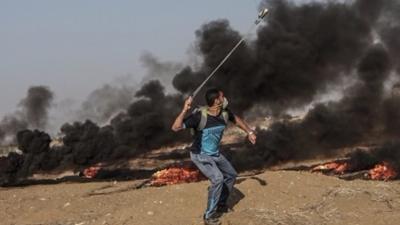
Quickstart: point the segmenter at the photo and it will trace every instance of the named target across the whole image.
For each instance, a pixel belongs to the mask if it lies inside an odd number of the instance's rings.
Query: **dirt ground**
[[[192,225],[202,224],[202,215],[206,202],[207,181],[196,183],[137,189],[133,188],[139,181],[119,182],[66,183],[49,185],[37,185],[13,188],[0,188],[0,224],[5,225],[123,225]],[[346,181],[331,177],[306,172],[286,171],[268,171],[256,176],[239,178],[230,202],[234,211],[223,216],[222,223],[226,225],[266,225],[273,224],[290,225],[359,224],[367,225],[396,224],[400,221],[400,181],[384,182],[359,180],[351,181]]]

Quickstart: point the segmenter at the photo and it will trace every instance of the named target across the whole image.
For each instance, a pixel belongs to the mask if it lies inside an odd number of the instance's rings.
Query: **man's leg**
[[[230,193],[232,192],[235,181],[236,181],[237,173],[236,171],[228,160],[221,154],[220,155],[215,161],[218,167],[222,173],[224,178],[224,183],[220,199],[218,203],[219,207],[226,207],[227,201]]]
[[[208,195],[208,199],[207,208],[204,217],[208,219],[216,215],[216,212],[220,198],[224,182],[224,178],[221,172],[211,156],[206,155],[202,154],[197,154],[191,153],[191,158],[194,163],[203,174],[211,181],[211,185],[209,189]]]
[[[218,205],[217,211],[221,213],[223,213],[227,211],[227,202],[230,192],[226,184],[224,182],[223,188],[222,190],[220,199]]]

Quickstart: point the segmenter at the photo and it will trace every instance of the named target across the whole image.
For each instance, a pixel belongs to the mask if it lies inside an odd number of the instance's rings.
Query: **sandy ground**
[[[51,185],[37,185],[15,188],[0,188],[0,225],[99,225],[103,224],[114,225],[181,225],[202,224],[202,215],[206,202],[207,181],[196,183],[137,189],[133,189],[139,181],[128,181],[124,182],[116,182],[66,183]],[[234,211],[223,216],[222,223],[228,225],[243,225],[294,224],[298,225],[351,224],[375,225],[386,224],[399,224],[400,218],[400,181],[384,182],[359,180],[353,181],[346,181],[331,177],[306,172],[286,171],[269,171],[253,177],[239,178],[234,192],[231,199]]]

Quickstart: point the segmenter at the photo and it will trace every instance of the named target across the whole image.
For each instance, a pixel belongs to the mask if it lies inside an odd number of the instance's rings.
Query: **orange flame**
[[[164,169],[157,172],[153,174],[151,182],[151,186],[159,186],[175,184],[196,182],[200,181],[204,179],[204,177],[200,172],[199,170],[191,168],[172,167],[170,168]]]
[[[83,176],[87,178],[93,178],[97,175],[98,171],[102,168],[99,166],[94,166],[87,168],[83,170]]]
[[[316,166],[312,169],[313,172],[320,171],[320,172],[327,171],[332,171],[338,174],[342,174],[346,171],[348,170],[349,164],[346,162],[331,162]]]
[[[373,169],[370,169],[368,173],[371,179],[376,180],[383,180],[385,181],[396,178],[398,174],[397,173],[395,169],[387,162],[382,162],[381,164],[377,164]]]

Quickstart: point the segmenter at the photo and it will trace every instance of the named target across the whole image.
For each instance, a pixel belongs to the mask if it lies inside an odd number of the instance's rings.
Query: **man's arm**
[[[248,138],[251,143],[254,144],[256,143],[256,136],[254,132],[246,122],[239,117],[235,115],[235,124],[244,131],[248,134]]]
[[[183,120],[185,116],[186,113],[190,110],[192,101],[192,97],[189,97],[189,98],[185,100],[184,106],[182,110],[175,120],[171,128],[174,132],[175,132],[179,131],[183,129]]]

